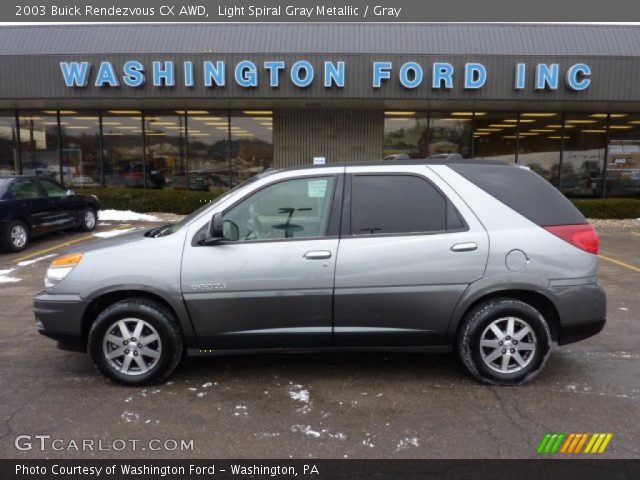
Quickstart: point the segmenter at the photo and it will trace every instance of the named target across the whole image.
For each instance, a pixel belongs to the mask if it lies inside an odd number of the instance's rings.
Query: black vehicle
[[[25,176],[0,176],[0,247],[9,251],[19,251],[26,248],[30,238],[57,231],[73,228],[79,228],[84,231],[92,231],[97,225],[97,213],[100,207],[97,197],[90,195],[81,195],[48,178]]]

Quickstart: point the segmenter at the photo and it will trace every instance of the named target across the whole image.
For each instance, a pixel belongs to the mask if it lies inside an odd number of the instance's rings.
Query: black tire
[[[468,312],[463,318],[458,332],[457,343],[458,352],[465,366],[472,376],[484,383],[494,385],[521,385],[534,379],[542,370],[549,356],[551,344],[551,336],[548,324],[540,312],[530,305],[522,301],[511,298],[495,298],[480,304]],[[527,336],[520,346],[535,344],[535,348],[532,353],[517,351],[518,357],[527,363],[524,367],[516,362],[515,357],[507,360],[507,372],[496,371],[497,366],[489,361],[493,368],[484,360],[483,356],[489,360],[495,347],[481,347],[480,342],[485,334],[484,340],[491,343],[495,339],[486,339],[490,336],[494,336],[499,345],[500,357],[494,362],[502,362],[503,352],[507,349],[507,356],[518,347],[509,343],[515,340],[509,336],[509,340],[500,340],[494,333],[488,333],[491,325],[494,321],[508,318],[515,318],[517,325],[524,329],[523,324],[528,325],[535,336]],[[520,370],[509,372],[509,368]]]
[[[95,209],[91,207],[86,207],[81,214],[79,225],[79,230],[86,232],[92,231],[96,228],[98,221],[97,213]],[[89,217],[92,216],[93,220],[91,222]]]
[[[151,300],[140,298],[133,298],[119,301],[110,306],[100,313],[91,327],[88,338],[88,349],[94,364],[101,373],[114,381],[123,385],[134,386],[146,385],[160,382],[168,377],[176,368],[183,356],[184,346],[180,328],[174,314],[166,307]],[[141,320],[153,328],[159,337],[160,352],[156,362],[149,370],[143,373],[123,373],[116,363],[119,359],[109,360],[105,351],[105,337],[109,332],[113,332],[114,324],[123,319]],[[132,342],[129,348],[136,347]],[[155,347],[156,343],[152,342],[151,346]],[[148,359],[150,364],[154,361]],[[143,352],[141,347],[139,351]]]
[[[14,220],[7,225],[5,236],[2,242],[2,246],[4,250],[12,252],[18,252],[24,250],[28,246],[30,238],[30,234],[28,226],[22,220]],[[14,234],[16,229],[20,229],[24,234],[24,240],[18,241]]]

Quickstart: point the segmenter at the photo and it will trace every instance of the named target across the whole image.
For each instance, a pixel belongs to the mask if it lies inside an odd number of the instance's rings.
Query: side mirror
[[[227,241],[237,241],[239,237],[239,230],[236,224],[227,220],[223,220],[221,213],[215,213],[212,218],[209,227],[208,235],[203,243],[207,245],[214,245],[226,240]]]
[[[209,232],[209,237],[212,239],[223,239],[224,237],[223,230],[223,226],[222,215],[223,214],[219,213],[214,214],[210,223]]]

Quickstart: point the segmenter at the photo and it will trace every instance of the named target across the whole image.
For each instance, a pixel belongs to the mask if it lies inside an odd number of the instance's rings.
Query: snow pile
[[[152,222],[161,220],[155,216],[131,211],[131,210],[124,211],[122,210],[100,210],[98,214],[98,219],[101,221],[148,221]]]

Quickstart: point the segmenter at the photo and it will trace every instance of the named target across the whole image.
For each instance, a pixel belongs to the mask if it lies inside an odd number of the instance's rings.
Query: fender
[[[181,292],[175,290],[167,283],[162,281],[158,278],[150,278],[143,275],[135,276],[128,275],[120,277],[114,277],[104,278],[95,284],[80,293],[80,297],[88,303],[106,294],[122,291],[139,291],[148,293],[163,299],[173,310],[176,314],[181,327],[186,338],[194,338],[195,334],[191,320],[183,300]]]
[[[504,273],[506,274],[493,275],[485,277],[470,284],[460,298],[452,314],[447,332],[448,336],[453,336],[457,330],[460,322],[464,314],[472,304],[481,298],[488,295],[510,290],[522,290],[535,292],[545,297],[555,306],[557,304],[549,294],[549,280],[539,276],[522,274]]]

